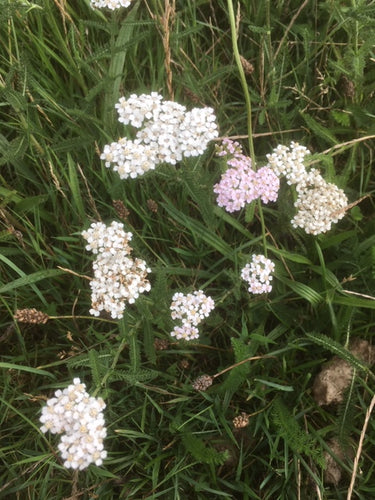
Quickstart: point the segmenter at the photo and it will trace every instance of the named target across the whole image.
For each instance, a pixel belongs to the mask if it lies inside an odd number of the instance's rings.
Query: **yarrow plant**
[[[177,339],[191,340],[199,338],[199,331],[197,327],[200,322],[205,318],[209,316],[210,312],[214,309],[215,305],[214,301],[211,297],[204,294],[201,289],[190,294],[185,295],[180,292],[175,293],[172,298],[172,302],[170,307],[172,320],[176,320],[177,319],[182,321],[182,324],[174,327],[171,336]]]
[[[173,165],[182,160],[183,157],[196,156],[203,154],[209,142],[218,136],[216,119],[212,108],[195,108],[188,112],[184,106],[172,101],[164,101],[161,95],[154,92],[150,94],[132,95],[127,99],[123,96],[116,105],[120,122],[126,125],[129,124],[138,129],[134,141],[125,137],[104,147],[101,157],[107,168],[112,167],[119,175],[121,179],[134,178],[154,169],[161,163],[168,163]]]
[[[131,0],[91,0],[91,6],[94,8],[110,8],[108,9],[114,10],[123,7],[129,7],[131,4]]]
[[[275,264],[269,259],[263,255],[256,255],[254,254],[250,263],[247,264],[241,271],[241,276],[249,285],[248,291],[254,294],[268,293],[272,291],[272,287],[271,282],[273,278],[272,274],[275,268]]]
[[[310,151],[304,146],[292,141],[289,147],[282,145],[278,145],[271,154],[266,155],[268,161],[268,165],[279,177],[284,176],[288,185],[295,185],[305,181],[307,173],[304,164],[305,156],[310,154]]]
[[[73,383],[63,390],[57,390],[53,398],[48,399],[40,417],[41,429],[43,433],[61,434],[61,439],[58,448],[66,468],[83,470],[93,463],[100,467],[108,454],[104,449],[103,440],[106,436],[106,431],[103,411],[106,406],[102,398],[91,397],[86,391],[86,386],[78,378],[74,378]]]
[[[375,74],[369,70],[373,55],[370,8],[357,1],[350,10],[344,2],[300,2],[278,2],[270,14],[271,3],[114,0],[8,2],[0,14],[7,28],[1,31],[1,142],[2,185],[0,189],[2,321],[0,337],[3,367],[16,367],[18,371],[2,370],[5,427],[0,488],[2,498],[41,497],[168,498],[170,491],[190,491],[198,483],[201,498],[210,498],[216,489],[225,498],[246,496],[287,499],[298,489],[298,497],[375,497],[372,474],[358,473],[362,455],[365,471],[375,466],[370,450],[375,438],[365,430],[374,402],[349,365],[351,340],[362,334],[370,339],[374,317],[371,274],[374,257],[371,201],[340,229],[334,225],[351,206],[341,188],[370,193],[375,183],[371,166],[374,137],[371,123]],[[339,391],[314,384],[303,367],[315,374],[328,350],[340,355],[351,370],[352,390],[343,394],[346,411],[338,416],[323,394]],[[310,139],[332,149],[343,173],[340,186],[311,160],[310,150],[296,142],[275,148],[277,139],[297,130],[303,144],[300,114],[307,107],[305,126],[311,124]],[[341,484],[329,485],[320,450],[330,451],[329,459],[343,457],[319,438],[339,430],[343,442],[351,440]],[[68,274],[87,280],[86,316],[73,309],[79,283]],[[58,381],[35,413],[35,399],[48,375]],[[246,135],[247,142],[218,139],[218,127]],[[370,365],[375,355],[367,344],[355,366]],[[108,101],[120,133],[107,134]],[[100,161],[107,177],[91,167],[98,140]],[[288,235],[278,209],[290,208]],[[81,223],[79,252],[69,237]],[[146,242],[151,252],[134,251],[134,240]],[[36,450],[34,427],[41,443],[54,443],[46,450]],[[215,142],[220,142],[213,164],[207,152]],[[312,241],[331,227],[337,235]],[[107,387],[102,400],[90,387]],[[343,59],[347,71],[329,71]],[[105,218],[114,210],[122,224]],[[299,464],[280,474],[281,464]],[[293,386],[298,397],[282,397]],[[112,436],[107,413],[105,403],[111,407]],[[187,96],[177,103],[166,95]],[[319,124],[332,128],[322,137]],[[270,152],[265,162],[255,152]],[[140,297],[152,287],[156,283],[151,297]],[[248,300],[239,300],[238,285]],[[67,381],[66,372],[80,369]],[[94,212],[98,218],[82,222]],[[27,368],[34,376],[21,376]],[[52,206],[57,217],[48,216]]]
[[[110,313],[113,319],[122,319],[126,303],[133,304],[140,294],[150,290],[151,286],[146,276],[151,270],[143,259],[129,257],[132,250],[129,244],[133,233],[124,231],[123,224],[114,221],[108,226],[100,222],[92,223],[90,228],[81,233],[87,243],[86,250],[91,251],[97,256],[93,266],[95,279],[89,282],[92,292],[92,307],[89,314],[99,317],[101,310]]]
[[[344,217],[348,204],[348,200],[343,190],[339,188],[333,183],[328,183],[317,174],[313,182],[302,187],[297,185],[297,190],[298,196],[294,205],[297,210],[296,214],[291,221],[292,226],[303,228],[307,233],[315,235],[327,232],[331,229],[332,224],[337,222]]]
[[[285,176],[286,180],[289,185],[295,185],[297,195],[297,199],[294,204],[297,211],[291,222],[292,226],[302,228],[309,234],[317,235],[326,232],[331,229],[332,224],[337,222],[344,217],[346,209],[348,205],[348,200],[343,190],[339,188],[334,184],[326,182],[317,169],[306,170],[304,163],[305,156],[311,152],[306,148],[293,141],[289,147],[280,145],[275,148],[272,154],[267,155],[268,165],[279,176]]]
[[[280,184],[279,179],[270,167],[263,167],[255,171],[252,164],[250,157],[244,155],[241,147],[239,143],[226,138],[223,141],[217,152],[218,156],[230,156],[226,163],[230,167],[222,176],[220,182],[214,185],[214,191],[217,195],[217,202],[219,206],[224,207],[226,211],[231,212],[238,211],[246,205],[259,198],[266,204],[271,201],[276,201]]]

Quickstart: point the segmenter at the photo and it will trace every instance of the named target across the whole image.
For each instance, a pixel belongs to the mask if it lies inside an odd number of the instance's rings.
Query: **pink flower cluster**
[[[252,167],[251,159],[243,154],[240,144],[227,138],[223,140],[221,147],[218,148],[217,156],[229,156],[227,163],[230,168],[222,175],[220,182],[214,185],[214,191],[217,195],[217,202],[219,206],[224,207],[226,211],[231,212],[238,211],[246,205],[259,198],[266,204],[271,201],[276,201],[280,184],[279,179],[270,167],[263,167],[255,171]]]

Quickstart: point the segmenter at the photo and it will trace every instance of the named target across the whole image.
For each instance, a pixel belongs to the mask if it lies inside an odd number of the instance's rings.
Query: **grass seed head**
[[[195,391],[205,391],[212,385],[213,381],[213,377],[212,377],[208,375],[202,375],[195,379],[195,380],[192,385]]]
[[[21,323],[36,324],[45,324],[49,319],[48,315],[34,308],[29,309],[17,309],[14,315],[14,319]]]
[[[242,413],[233,418],[233,424],[234,428],[239,429],[241,429],[247,427],[249,423],[249,415],[244,412],[240,412]]]

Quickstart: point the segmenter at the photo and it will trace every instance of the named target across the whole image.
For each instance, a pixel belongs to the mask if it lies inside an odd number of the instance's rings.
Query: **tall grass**
[[[132,7],[113,12],[93,10],[88,1],[0,0],[0,207],[1,393],[0,498],[60,499],[64,498],[259,499],[367,499],[375,497],[374,466],[375,427],[370,419],[363,444],[359,445],[367,410],[374,395],[372,370],[346,349],[354,339],[373,341],[375,242],[373,151],[375,134],[374,73],[375,3],[362,0],[337,1],[254,0],[234,2],[235,23],[231,27],[228,4],[225,0],[180,1],[134,0]],[[121,95],[156,91],[188,107],[213,106],[222,137],[239,138],[246,153],[255,156],[260,166],[275,146],[297,140],[313,152],[308,162],[344,190],[353,206],[330,232],[314,237],[291,227],[293,192],[283,183],[277,202],[260,208],[257,204],[232,215],[217,206],[213,189],[226,167],[211,147],[203,156],[188,159],[175,167],[166,164],[138,179],[122,181],[98,159],[104,145],[132,131],[117,122],[114,106]],[[92,259],[80,234],[93,221],[121,220],[133,235],[134,251],[152,267],[150,293],[141,296],[120,321],[89,316]],[[91,466],[78,474],[64,468],[56,449],[56,437],[39,432],[39,412],[46,399],[77,376],[106,401],[107,448],[109,456],[102,467]],[[188,344],[171,339],[170,299],[175,291],[188,292],[200,288],[215,299],[216,309],[204,323],[199,341]],[[325,362],[336,354],[354,367],[352,383],[341,405],[320,406],[313,397],[313,381]],[[272,292],[266,296],[251,296],[239,273],[252,254],[264,252],[277,263]],[[327,480],[327,456],[337,455],[328,443],[334,437],[347,444],[345,456],[337,459],[343,473],[337,483]],[[36,308],[51,317],[45,325],[28,325],[13,320],[17,309]],[[193,391],[192,382],[203,373],[214,377],[212,386],[205,392]],[[250,417],[247,427],[235,428],[232,420],[243,412]],[[247,64],[242,82],[232,45]],[[159,350],[154,340],[168,339],[168,349]],[[250,117],[245,103],[248,90],[252,110]],[[357,470],[353,459],[359,450]]]

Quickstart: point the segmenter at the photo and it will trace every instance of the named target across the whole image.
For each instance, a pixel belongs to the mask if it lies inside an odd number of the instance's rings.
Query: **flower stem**
[[[265,225],[264,216],[261,201],[260,199],[257,200],[258,206],[259,220],[260,220],[262,231],[262,239],[264,250],[264,254],[267,258],[267,244],[266,237],[267,233]]]
[[[251,101],[248,86],[246,81],[246,77],[244,72],[238,47],[237,38],[236,23],[234,11],[233,4],[232,0],[227,0],[228,9],[231,33],[232,40],[232,44],[234,56],[239,73],[240,79],[244,94],[247,114],[247,120],[248,140],[250,155],[252,162],[253,167],[255,170],[256,163],[253,140],[252,129],[252,114]]]
[[[247,116],[248,144],[249,144],[250,157],[252,162],[252,168],[256,171],[256,160],[253,141],[252,122],[252,111],[251,100],[249,90],[241,60],[241,58],[238,47],[237,39],[236,20],[232,0],[227,0],[228,9],[231,32],[233,52],[240,78],[245,100]],[[266,231],[262,206],[260,200],[258,200],[258,208],[262,231],[262,237],[265,257],[267,256]]]

